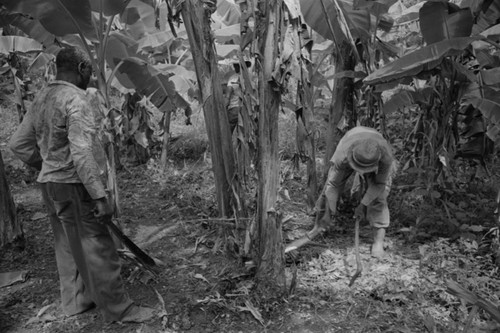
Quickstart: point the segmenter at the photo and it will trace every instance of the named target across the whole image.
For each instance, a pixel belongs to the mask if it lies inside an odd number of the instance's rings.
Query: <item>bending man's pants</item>
[[[94,203],[83,185],[79,184],[46,183],[41,185],[43,198],[48,210],[50,219],[54,234],[56,258],[60,281],[62,305],[63,311],[68,315],[77,314],[97,305],[106,321],[115,321],[119,320],[132,303],[125,291],[120,275],[120,262],[112,239],[107,227],[96,218],[93,213]]]
[[[377,228],[387,228],[390,224],[390,214],[387,202],[387,198],[390,192],[392,183],[392,177],[388,178],[384,191],[367,206],[367,212],[366,217],[371,226]],[[336,214],[337,202],[343,192],[347,179],[351,176],[353,172],[344,174],[338,186],[331,187],[330,192],[334,202],[329,205],[334,207],[334,211],[330,214]],[[321,218],[325,212],[325,205],[329,204],[325,193],[327,185],[326,183],[321,194],[316,203],[316,211]],[[363,178],[368,187],[372,185],[373,179],[372,175],[367,175]],[[353,187],[359,186],[360,182],[359,176],[357,173],[355,176]],[[365,190],[361,195],[357,195],[361,198],[364,194]],[[351,195],[357,191],[351,190]],[[333,172],[331,168],[329,172]]]

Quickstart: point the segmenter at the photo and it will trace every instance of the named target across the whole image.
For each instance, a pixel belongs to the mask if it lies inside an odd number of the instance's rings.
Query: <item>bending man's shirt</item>
[[[393,161],[394,160],[391,147],[379,132],[371,128],[359,126],[348,131],[338,143],[336,150],[330,161],[331,165],[326,183],[325,191],[325,195],[328,201],[329,207],[332,213],[336,213],[336,207],[339,196],[347,180],[354,171],[350,165],[347,156],[353,143],[360,140],[370,139],[378,142],[381,152],[381,158],[378,165],[378,172],[366,175],[370,178],[368,189],[361,201],[363,205],[368,206],[377,198],[384,193],[386,186],[389,185]]]

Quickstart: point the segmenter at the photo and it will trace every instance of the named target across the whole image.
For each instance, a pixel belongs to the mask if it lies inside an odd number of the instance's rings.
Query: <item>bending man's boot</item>
[[[376,228],[374,234],[374,241],[372,245],[371,251],[371,255],[374,257],[379,258],[383,257],[384,253],[384,240],[386,228]]]

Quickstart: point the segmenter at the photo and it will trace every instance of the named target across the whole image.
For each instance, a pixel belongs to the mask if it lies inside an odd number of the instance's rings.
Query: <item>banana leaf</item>
[[[177,76],[185,78],[185,79],[190,81],[193,83],[197,82],[197,80],[196,73],[192,70],[188,70],[186,67],[178,65],[172,64],[158,64],[154,66],[159,70],[164,73],[169,73],[173,76],[170,77],[175,77]],[[192,84],[191,86],[190,84],[189,88],[193,88]],[[185,90],[181,89],[179,90],[183,91]]]
[[[228,45],[216,44],[216,52],[220,59],[223,59],[232,57],[237,55],[240,51],[240,46],[238,45]]]
[[[144,52],[157,54],[162,53],[167,53],[164,48],[169,46],[178,37],[185,36],[185,30],[183,26],[176,29],[177,36],[167,28],[168,24],[167,20],[168,12],[167,4],[163,2],[157,7],[149,5],[147,1],[135,0],[131,0],[120,16],[120,20],[123,25],[123,33],[133,38],[137,43],[137,49]]]
[[[25,15],[17,13],[12,13],[8,11],[4,8],[0,8],[0,26],[11,25],[19,29],[27,35],[40,43],[45,47],[45,51],[49,53],[55,54],[59,49],[59,42],[54,34],[50,33],[42,26],[38,20],[28,17]]]
[[[114,32],[109,35],[106,51],[105,58],[108,65],[113,69],[119,64],[121,60],[135,55],[140,56],[137,52],[137,44],[135,40],[129,36],[124,33],[120,32]],[[119,71],[114,74],[116,78],[120,83],[121,85],[127,89],[135,89],[135,85],[131,82],[127,75],[123,74]]]
[[[477,90],[477,94],[467,94],[464,98],[464,103],[469,103],[481,112],[491,123],[496,124],[500,124],[500,104],[499,91],[484,86],[481,88],[483,95],[482,93],[482,97]]]
[[[394,57],[398,56],[402,53],[402,49],[394,44],[377,39],[374,43],[374,48],[379,51],[384,58],[384,61],[388,62],[390,57],[394,58]]]
[[[240,22],[241,14],[240,6],[233,0],[218,0],[216,10],[213,15],[225,25],[227,26],[241,23]]]
[[[486,119],[488,119],[490,127],[496,128],[500,127],[500,88],[488,86],[481,86],[477,83],[471,83],[466,90],[462,99],[462,104],[466,106],[470,105],[479,110]],[[497,137],[492,137],[492,133],[499,134],[492,131],[488,131],[488,135],[493,141],[497,141]]]
[[[163,111],[174,110],[175,106],[168,97],[175,97],[177,94],[175,85],[168,79],[168,76],[162,74],[147,62],[139,58],[131,57],[126,59],[121,60],[121,64],[118,70],[121,73],[126,75],[137,91],[143,95],[148,97],[153,104],[159,109]]]
[[[157,26],[157,19],[159,19],[156,14],[155,9],[142,2],[138,0],[132,0],[124,11],[121,16],[121,20],[126,23],[125,30],[137,40],[141,39],[146,35],[150,33],[154,33],[160,30]]]
[[[405,90],[401,90],[393,95],[383,104],[383,109],[384,114],[388,115],[393,113],[405,107],[411,106],[417,104],[422,104],[424,105],[429,104],[433,91],[433,89],[429,87],[417,91]]]
[[[298,18],[301,14],[299,0],[284,0],[284,2],[287,7],[291,18],[294,19]]]
[[[233,44],[240,44],[240,27],[239,23],[234,25],[228,26],[221,29],[218,29],[214,31],[214,38],[218,43],[222,44],[230,42]]]
[[[149,63],[147,57],[141,55],[138,51],[138,43],[130,36],[123,32],[113,32],[109,37],[105,57],[109,66],[113,69],[120,66],[115,72],[115,77],[119,83],[117,86],[114,80],[110,82],[122,91],[122,87],[129,90],[133,89],[150,98],[151,102],[162,111],[171,108],[189,108],[189,105],[182,96],[193,96],[194,86],[187,86],[183,80],[172,77],[177,75],[192,79],[192,76],[185,72],[181,72],[180,66],[172,65],[162,65],[154,66]]]
[[[460,37],[468,37],[471,35],[473,23],[473,18],[472,13],[469,8],[460,8],[456,5],[447,1],[438,1],[434,2],[428,1],[422,7],[419,12],[420,27],[423,37],[427,44],[431,44],[445,40]]]
[[[358,9],[367,9],[373,12],[384,13],[386,13],[390,10],[388,9],[398,1],[396,0],[375,0],[377,1],[371,0],[354,0],[353,3],[353,8]]]
[[[185,109],[188,115],[191,109],[189,104],[183,96],[194,96],[194,86],[185,79],[181,78],[179,67],[174,65],[156,67],[150,64],[147,60],[132,56],[133,52],[129,53],[130,49],[116,34],[110,37],[108,48],[106,58],[111,67],[115,69],[115,75],[120,84],[127,89],[134,89],[141,94],[149,98],[152,103],[162,112],[174,110],[178,108]]]
[[[138,42],[137,48],[145,52],[152,53],[156,51],[157,54],[160,50],[160,49],[171,44],[175,40],[175,36],[169,31],[162,31],[155,33],[146,33]]]
[[[119,65],[122,60],[130,58],[139,58],[146,63],[152,61],[146,55],[141,52],[141,41],[138,42],[126,33],[122,31],[120,32],[112,32],[108,39],[108,45],[105,56],[107,64],[114,70],[118,64]],[[170,64],[159,63],[151,66],[160,72],[170,77],[177,76],[181,76],[193,82],[197,81],[194,72],[182,66]],[[115,71],[115,76],[122,86],[127,89],[134,89],[136,88],[135,84],[129,79],[129,75],[128,75],[122,71]],[[182,94],[188,93],[181,87],[175,88]]]
[[[466,139],[471,139],[474,137],[478,137],[484,135],[486,129],[485,120],[480,111],[476,109],[471,105],[464,105],[460,113],[466,116],[463,119],[464,128],[460,132],[460,136]]]
[[[479,68],[483,69],[484,68],[489,69],[493,68],[500,67],[500,58],[498,54],[492,54],[487,50],[482,49],[480,50],[475,50],[476,60],[479,65]]]
[[[139,21],[141,17],[139,13],[139,11],[137,7],[129,7],[131,8],[126,8],[120,15],[120,22],[126,25],[132,25]]]
[[[478,34],[484,31],[490,27],[498,23],[500,16],[500,1],[496,0],[492,1],[484,1],[481,9],[479,12],[472,30],[472,34]]]
[[[396,25],[403,25],[408,24],[415,21],[419,19],[419,12],[424,3],[425,2],[420,2],[410,7],[405,9],[400,13],[391,13],[392,17],[394,18],[395,24]]]
[[[123,12],[130,0],[89,0],[92,11],[98,12],[102,11],[104,15],[109,16],[119,14]],[[102,7],[101,9],[101,5],[102,3]]]
[[[449,58],[444,58],[441,66],[441,70],[444,76],[450,78],[454,79],[455,81],[468,83],[473,82],[479,81],[477,75],[470,69],[464,65]]]
[[[496,305],[472,292],[468,290],[456,282],[450,279],[446,280],[447,292],[465,301],[470,304],[475,305],[479,307],[489,314],[491,318],[500,323],[500,311]]]
[[[461,54],[473,42],[485,38],[481,36],[475,37],[463,37],[446,40],[429,45],[417,50],[402,57],[375,71],[364,79],[365,85],[372,85],[397,80],[408,77],[413,77],[424,71],[428,71],[440,65],[445,57]]]
[[[376,26],[377,22],[377,17],[367,8],[353,9],[353,1],[347,0],[300,0],[300,5],[304,19],[308,25],[326,39],[333,40],[338,44],[343,41],[346,37],[339,25],[337,16],[335,6],[335,1],[337,2],[347,22],[349,30],[354,39],[358,38],[365,41],[370,39],[376,29],[380,26],[387,27],[391,27],[393,23],[392,19],[379,13],[379,26]],[[322,8],[324,3],[326,11]]]
[[[500,24],[496,24],[481,32],[480,35],[485,36],[486,38],[498,43],[500,40]],[[478,41],[473,43],[473,46],[476,51],[480,51],[485,50],[489,53],[490,44],[484,41]]]
[[[42,51],[43,48],[41,44],[33,39],[27,37],[17,36],[0,36],[0,54],[9,54],[13,52],[19,52],[23,53],[36,52]]]
[[[491,26],[487,29],[481,32],[480,34],[491,39],[495,41],[498,41],[500,38],[500,24],[496,24],[496,25]],[[500,16],[498,19],[500,20]]]
[[[493,69],[479,71],[478,74],[481,77],[483,84],[488,85],[496,85],[500,83],[500,67],[496,67],[498,68],[491,68]]]
[[[41,68],[43,68],[50,62],[54,60],[55,60],[55,56],[52,54],[47,53],[43,52],[40,52],[30,64],[28,68],[29,73],[30,72],[35,72]]]
[[[484,1],[485,0],[462,0],[461,4],[460,2],[460,7],[465,8],[470,8],[471,11],[474,16],[477,17],[482,9]]]
[[[41,25],[49,32],[57,36],[63,36],[69,34],[74,34],[79,32],[78,27],[88,36],[93,36],[95,32],[92,26],[91,13],[91,8],[88,0],[81,0],[77,1],[69,0],[0,0],[0,4],[4,5],[10,12],[28,15],[40,21]]]

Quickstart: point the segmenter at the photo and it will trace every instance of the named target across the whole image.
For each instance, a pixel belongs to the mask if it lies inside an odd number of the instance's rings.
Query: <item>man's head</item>
[[[354,142],[349,151],[347,157],[350,165],[357,173],[364,174],[378,171],[378,167],[379,161],[381,157],[381,153],[380,148],[378,144],[375,140],[365,139]]]
[[[78,48],[74,47],[65,47],[59,51],[56,58],[57,74],[57,78],[74,84],[82,89],[86,89],[92,73],[92,66],[89,58],[85,52]]]

